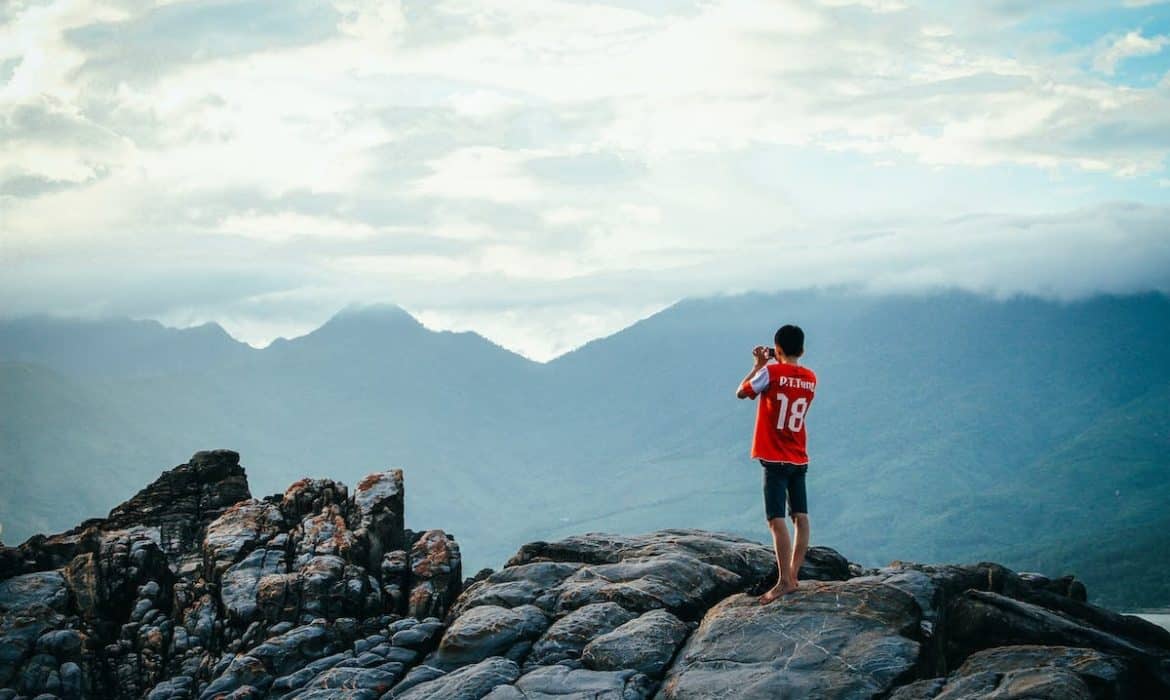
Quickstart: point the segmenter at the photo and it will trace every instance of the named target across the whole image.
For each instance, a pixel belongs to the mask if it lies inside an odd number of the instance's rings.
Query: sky
[[[533,359],[547,359],[687,297],[820,286],[906,291],[954,287],[992,294],[1074,298],[1094,293],[1170,289],[1170,2],[1051,0],[620,1],[272,0],[1,0],[0,5],[0,317],[30,314],[151,317],[179,327],[214,321],[253,346],[308,332],[347,304],[396,303],[436,329],[474,330]]]

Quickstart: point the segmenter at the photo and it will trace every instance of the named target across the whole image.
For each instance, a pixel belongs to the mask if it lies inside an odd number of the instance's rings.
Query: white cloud
[[[1094,59],[1094,68],[1098,71],[1108,75],[1113,75],[1118,65],[1129,58],[1155,55],[1160,53],[1170,42],[1170,36],[1162,35],[1146,37],[1139,31],[1131,31],[1108,44]]]
[[[539,196],[539,187],[535,181],[523,173],[521,166],[531,156],[522,152],[511,151],[495,147],[471,147],[452,152],[428,163],[431,173],[414,184],[414,192],[420,195],[442,197],[454,199],[480,199],[503,202],[514,202],[534,199]]]
[[[174,319],[228,319],[254,342],[277,329],[306,327],[347,302],[395,300],[441,324],[483,323],[505,343],[541,357],[634,318],[682,296],[769,286],[850,282],[900,288],[949,280],[967,287],[1070,293],[1164,283],[1142,261],[1167,262],[1147,219],[1167,224],[1164,209],[1148,208],[1139,216],[1094,206],[1124,198],[1150,202],[1163,193],[1170,146],[1170,83],[1121,87],[1104,79],[1131,57],[1163,51],[1166,38],[1132,33],[1072,52],[1052,51],[1045,36],[1015,33],[1010,20],[970,21],[983,10],[965,5],[938,10],[906,0],[731,0],[677,4],[658,12],[561,0],[460,2],[290,1],[275,14],[270,3],[238,2],[233,11],[257,16],[224,32],[215,4],[49,0],[7,11],[0,40],[0,312],[44,310],[147,314]],[[893,232],[882,239],[852,240],[876,220]],[[185,281],[164,296],[142,292],[170,278]],[[1000,3],[1003,17],[1029,12],[1027,3]],[[999,217],[963,220],[962,214],[1002,211]]]

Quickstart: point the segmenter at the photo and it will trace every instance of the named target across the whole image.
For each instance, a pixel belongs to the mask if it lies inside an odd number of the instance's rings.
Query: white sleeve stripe
[[[750,383],[753,391],[757,394],[763,393],[767,388],[770,382],[770,378],[767,366],[763,367],[751,378]]]

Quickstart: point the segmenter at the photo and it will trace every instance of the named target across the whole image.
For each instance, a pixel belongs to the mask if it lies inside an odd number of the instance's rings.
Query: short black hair
[[[795,357],[799,357],[803,354],[804,348],[804,332],[800,327],[793,325],[784,325],[777,330],[774,337],[774,342],[783,352],[786,356]]]

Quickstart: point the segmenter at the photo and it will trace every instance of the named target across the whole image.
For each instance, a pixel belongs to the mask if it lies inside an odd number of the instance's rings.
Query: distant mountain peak
[[[338,311],[322,327],[338,322],[362,321],[367,322],[384,322],[407,323],[413,326],[423,326],[420,322],[406,310],[397,305],[389,303],[379,303],[377,304],[350,304]]]

